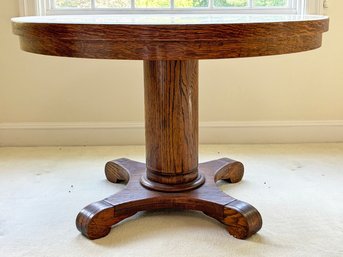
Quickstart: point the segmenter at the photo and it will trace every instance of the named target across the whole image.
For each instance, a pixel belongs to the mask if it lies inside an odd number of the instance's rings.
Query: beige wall
[[[308,121],[343,120],[343,14],[343,1],[330,1],[329,15],[331,19],[330,32],[325,34],[322,48],[309,52],[289,55],[254,58],[200,61],[200,120],[204,122],[213,121]],[[143,106],[142,63],[138,61],[119,61],[75,59],[34,55],[19,50],[18,38],[12,34],[9,19],[19,14],[17,0],[3,0],[0,12],[0,123],[47,122],[143,122]]]

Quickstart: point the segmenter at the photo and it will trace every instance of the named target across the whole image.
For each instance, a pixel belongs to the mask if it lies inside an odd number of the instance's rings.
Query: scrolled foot
[[[96,239],[107,236],[110,231],[112,226],[117,223],[134,214],[135,213],[130,213],[118,216],[115,213],[114,208],[115,207],[103,200],[91,204],[85,207],[78,215],[76,219],[76,225],[78,230],[86,237],[90,239]]]
[[[85,207],[78,215],[76,219],[76,225],[79,231],[85,236],[90,239],[95,239],[106,236],[110,231],[112,222],[114,218],[114,213],[113,206],[103,201],[99,201],[91,204]]]
[[[243,178],[244,172],[244,167],[242,163],[228,158],[223,158],[215,161],[219,167],[218,168],[215,174],[215,181],[221,180],[225,180],[227,182],[231,183],[235,183],[239,182]]]
[[[262,226],[262,218],[259,212],[251,205],[241,201],[235,200],[229,204],[224,206],[224,213],[223,224],[227,225],[227,229],[230,234],[236,238],[241,239],[245,239],[251,236],[260,230]]]
[[[105,166],[105,173],[107,180],[108,180],[113,183],[118,183],[123,182],[127,183],[129,180],[129,173],[122,164],[130,160],[126,159],[122,158],[124,159],[120,159],[107,162]]]

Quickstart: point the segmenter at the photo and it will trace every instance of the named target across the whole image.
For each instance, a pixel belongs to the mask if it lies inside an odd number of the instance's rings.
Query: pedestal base
[[[229,233],[235,237],[243,240],[259,231],[262,225],[262,218],[258,211],[252,206],[244,202],[235,199],[221,191],[216,185],[216,181],[223,180],[233,183],[239,182],[243,178],[244,169],[243,165],[239,162],[226,158],[216,160],[199,164],[199,173],[205,177],[205,183],[201,186],[193,190],[178,192],[161,192],[148,189],[141,185],[140,180],[145,174],[147,166],[143,163],[137,162],[127,159],[120,159],[108,162],[105,168],[105,173],[108,180],[114,183],[123,182],[127,183],[126,188],[120,192],[100,201],[91,204],[85,207],[78,215],[76,221],[76,225],[79,231],[85,236],[90,239],[97,239],[106,236],[110,231],[112,226],[140,211],[144,211],[166,209],[172,209],[195,210],[200,211],[226,225]]]

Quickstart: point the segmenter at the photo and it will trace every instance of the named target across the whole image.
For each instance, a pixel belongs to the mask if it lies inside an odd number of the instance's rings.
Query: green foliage
[[[170,6],[170,1],[168,0],[136,0],[135,3],[136,7],[143,8],[147,8],[152,7],[152,8],[156,7],[161,8],[165,8]]]
[[[287,4],[287,0],[255,0],[254,3],[255,6],[262,7],[281,7],[286,5]]]
[[[199,7],[207,7],[208,5],[208,0],[175,0],[174,3],[175,7],[182,8]]]
[[[247,0],[214,0],[214,6],[217,7],[244,7],[248,5],[248,4]]]
[[[56,7],[63,8],[90,8],[91,6],[91,1],[89,0],[55,0]]]
[[[248,1],[246,0],[214,0],[214,6],[219,7],[245,7],[248,5]],[[287,0],[256,0],[253,2],[254,6],[261,7],[281,7],[286,5],[287,4]]]
[[[129,0],[96,0],[96,2],[95,3],[97,8],[127,8],[131,6],[131,1]]]

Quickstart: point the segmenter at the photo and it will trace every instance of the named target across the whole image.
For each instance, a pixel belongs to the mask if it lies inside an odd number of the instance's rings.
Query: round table
[[[133,161],[125,158],[109,161],[105,166],[105,175],[110,182],[124,182],[128,184],[124,190],[105,199],[86,206],[78,215],[76,221],[77,228],[88,238],[96,239],[107,235],[113,225],[140,211],[164,209],[188,209],[200,211],[226,225],[229,233],[238,238],[244,239],[256,233],[262,227],[262,217],[253,206],[223,193],[216,185],[217,180],[224,180],[234,184],[243,178],[244,167],[242,163],[228,158],[223,158],[199,164],[198,159],[198,59],[235,58],[284,54],[311,50],[321,46],[322,34],[328,30],[329,18],[322,16],[278,15],[189,14],[173,14],[147,15],[97,15],[25,17],[12,19],[13,30],[20,38],[20,45],[23,50],[34,53],[57,56],[104,59],[144,60],[145,119],[146,137],[146,164]]]

